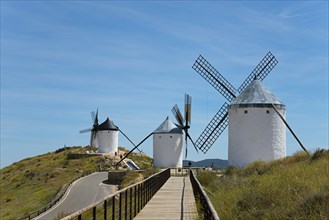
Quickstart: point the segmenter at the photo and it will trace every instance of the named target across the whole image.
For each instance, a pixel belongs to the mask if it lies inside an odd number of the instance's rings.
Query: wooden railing
[[[209,199],[203,189],[201,185],[196,178],[192,170],[188,168],[168,168],[168,169],[153,175],[142,181],[118,191],[116,193],[112,194],[97,202],[64,218],[64,220],[101,219],[105,220],[110,219],[114,220],[117,219],[133,219],[164,184],[168,180],[170,176],[190,176],[190,180],[192,184],[194,194],[197,201],[199,201],[202,207],[202,213],[203,219],[216,220],[220,220]],[[32,219],[54,206],[65,194],[68,188],[73,182],[82,177],[90,174],[94,172],[89,172],[74,180],[69,184],[65,185],[52,202],[38,210],[29,214],[19,219],[19,220]]]
[[[93,171],[89,171],[84,173],[80,176],[74,179],[69,183],[63,186],[60,191],[59,191],[55,197],[51,202],[35,211],[32,212],[22,217],[18,218],[18,220],[24,220],[28,219],[29,220],[34,218],[45,212],[49,209],[53,207],[54,205],[60,201],[65,194],[70,185],[75,181],[81,178],[91,174],[95,172],[101,172],[100,171]]]
[[[212,220],[219,220],[219,218],[216,211],[213,206],[210,200],[207,195],[203,189],[201,185],[195,176],[191,168],[190,170],[190,179],[193,189],[194,194],[196,199],[201,205],[202,209],[200,210],[202,213],[203,219]]]
[[[168,180],[170,176],[170,169],[167,169],[159,173],[153,175],[142,181],[118,191],[115,193],[108,196],[102,200],[95,203],[64,218],[62,219],[66,220],[79,219],[77,220],[88,219],[105,219],[103,220],[112,219],[133,219],[153,196],[164,184]]]

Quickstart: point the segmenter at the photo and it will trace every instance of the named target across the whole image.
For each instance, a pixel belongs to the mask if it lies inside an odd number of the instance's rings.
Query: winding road
[[[72,183],[72,184],[67,191],[62,200],[58,202],[55,206],[35,218],[36,219],[41,219],[52,220],[56,218],[61,214],[71,214],[90,205],[95,202],[115,192],[115,186],[104,183],[108,178],[108,172],[98,172],[79,179]]]

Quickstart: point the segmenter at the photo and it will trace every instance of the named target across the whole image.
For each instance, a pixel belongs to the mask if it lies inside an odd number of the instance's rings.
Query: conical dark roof
[[[165,120],[153,133],[175,133],[182,134],[182,129],[172,122],[169,118],[168,116]]]
[[[114,125],[115,124],[108,119],[110,118],[107,118],[103,123],[98,126],[98,130],[118,130],[118,128]]]
[[[248,87],[244,90],[231,102],[230,107],[244,107],[251,106],[258,107],[267,106],[271,107],[273,103],[274,105],[284,107],[284,104],[269,90],[263,85],[261,84],[259,80],[253,80]]]

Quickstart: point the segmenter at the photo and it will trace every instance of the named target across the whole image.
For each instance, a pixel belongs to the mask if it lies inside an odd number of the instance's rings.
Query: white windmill
[[[103,123],[99,125],[98,122],[98,109],[95,115],[95,111],[91,112],[91,114],[93,123],[93,127],[88,129],[81,130],[80,133],[91,132],[90,145],[98,148],[98,153],[113,153],[113,154],[118,151],[118,127],[114,125],[114,123],[109,120],[109,118],[106,119]]]
[[[184,118],[182,115],[177,105],[173,106],[172,112],[177,120],[178,124],[175,124],[167,117],[163,123],[154,131],[142,140],[138,145],[125,155],[125,157],[120,160],[117,165],[127,157],[129,156],[129,154],[151,136],[153,135],[153,166],[158,168],[179,167],[183,166],[182,156],[183,140],[183,130],[185,134],[186,150],[186,157],[187,155],[187,139],[189,138],[194,145],[194,143],[188,132],[191,122],[191,105],[192,97],[185,93],[185,107]],[[195,147],[196,151],[198,149],[194,146]]]
[[[113,154],[118,151],[118,130],[117,126],[116,126],[107,118],[103,123],[98,126],[98,129],[96,133],[96,137],[98,145],[98,153],[113,153]]]
[[[268,161],[282,158],[286,156],[286,131],[284,122],[274,110],[272,105],[275,105],[276,109],[285,117],[285,105],[280,101],[264,86],[257,80],[255,80],[245,89],[230,103],[228,113],[229,122],[228,139],[229,148],[228,149],[228,157],[229,165],[240,167],[243,167],[251,162],[259,160]]]
[[[167,117],[163,123],[153,132],[153,166],[158,168],[175,167],[182,167],[182,153],[183,133],[181,128],[176,125]]]
[[[269,91],[260,83],[269,73],[275,67],[278,62],[270,51],[265,56],[237,90],[209,63],[200,55],[195,62],[192,68],[198,73],[229,101],[230,105],[225,102],[198,138],[195,144],[203,153],[207,152],[227,126],[229,124],[229,164],[237,166],[243,166],[256,160],[260,160],[267,161],[285,157],[286,153],[286,126],[304,151],[308,154],[305,148],[289,126],[285,119],[285,106]]]

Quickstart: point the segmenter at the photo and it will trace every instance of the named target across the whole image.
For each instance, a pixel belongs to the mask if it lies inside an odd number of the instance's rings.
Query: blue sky
[[[328,1],[322,1],[154,1],[1,1],[1,168],[25,158],[53,151],[64,146],[86,146],[89,141],[89,134],[79,134],[79,130],[92,126],[90,113],[98,107],[100,122],[110,117],[136,144],[159,126],[168,115],[174,121],[170,110],[175,103],[183,110],[184,92],[192,95],[192,122],[190,133],[195,141],[226,99],[191,68],[200,53],[237,89],[268,51],[272,52],[279,62],[263,82],[287,107],[287,120],[306,147],[311,150],[318,148],[328,148]],[[227,129],[206,154],[196,153],[191,147],[187,159],[198,160],[206,158],[218,158],[227,159]],[[302,150],[287,130],[287,155]],[[152,156],[152,138],[142,145],[142,150]],[[133,146],[120,135],[119,144],[129,149]]]

